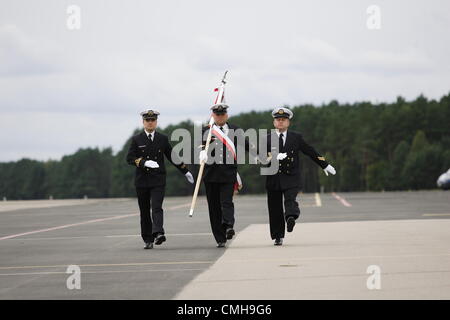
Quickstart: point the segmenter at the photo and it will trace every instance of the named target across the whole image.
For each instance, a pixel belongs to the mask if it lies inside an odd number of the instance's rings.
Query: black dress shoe
[[[218,242],[217,247],[217,248],[221,248],[225,247],[225,242]]]
[[[162,244],[165,240],[166,242],[166,238],[164,234],[161,233],[157,235],[155,239],[155,244],[158,245]]]
[[[293,217],[289,217],[287,220],[287,232],[292,232],[295,225],[295,219]]]
[[[146,242],[145,245],[144,249],[153,249],[153,242]]]
[[[276,238],[274,244],[276,246],[281,246],[283,243],[283,238]]]
[[[228,240],[232,239],[235,234],[235,232],[233,228],[230,227],[226,229],[226,237]]]

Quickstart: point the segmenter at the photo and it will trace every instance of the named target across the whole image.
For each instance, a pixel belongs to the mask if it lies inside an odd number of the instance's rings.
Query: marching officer
[[[237,184],[240,182],[237,173],[237,162],[233,154],[217,136],[213,135],[212,136],[207,155],[205,150],[201,151],[199,157],[200,162],[205,161],[203,180],[205,185],[211,228],[218,248],[225,247],[226,241],[232,239],[235,234],[234,227],[235,222],[233,197]],[[235,146],[239,143],[245,142],[244,147],[246,151],[256,154],[256,147],[250,147],[247,139],[238,139],[239,131],[237,132],[238,127],[227,122],[228,118],[227,110],[229,106],[223,103],[219,103],[211,106],[212,115],[216,127],[225,135],[230,138],[229,142],[232,142]],[[205,145],[207,136],[210,128],[207,126],[202,129],[203,135],[203,148]],[[208,157],[214,158],[214,161],[208,161]]]
[[[296,198],[300,188],[300,173],[299,150],[307,155],[324,170],[325,174],[336,174],[336,170],[311,146],[304,141],[300,133],[289,130],[290,120],[293,116],[293,112],[287,108],[280,107],[272,110],[273,124],[276,130],[267,136],[267,147],[269,159],[272,157],[279,161],[279,168],[275,174],[266,176],[266,185],[271,238],[275,240],[274,245],[282,245],[286,227],[287,232],[292,232],[296,221],[300,214],[300,210]],[[278,141],[278,146],[272,146],[271,141]],[[284,211],[283,208],[283,197],[284,199]]]
[[[140,113],[143,119],[144,131],[132,137],[131,142],[126,159],[127,163],[136,167],[135,176],[135,184],[140,214],[141,235],[145,245],[145,249],[153,249],[153,241],[157,246],[166,241],[165,232],[163,226],[163,210],[162,205],[164,198],[166,179],[166,174],[164,156],[185,175],[187,179],[190,183],[194,183],[193,177],[186,167],[185,163],[175,164],[171,154],[172,149],[167,136],[156,131],[158,117],[160,113],[155,110],[146,110]]]

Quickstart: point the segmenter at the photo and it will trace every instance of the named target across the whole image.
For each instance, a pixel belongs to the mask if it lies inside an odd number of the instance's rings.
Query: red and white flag
[[[235,160],[237,159],[235,146],[233,142],[219,127],[214,124],[210,125],[212,134],[217,137],[232,155]],[[225,82],[226,84],[225,78],[227,73],[226,71],[221,84],[218,88],[214,88],[214,92],[217,92],[217,95],[214,104],[225,103]],[[233,187],[235,191],[239,190],[243,187],[242,180],[237,172],[236,181]],[[211,116],[210,124],[213,123]]]

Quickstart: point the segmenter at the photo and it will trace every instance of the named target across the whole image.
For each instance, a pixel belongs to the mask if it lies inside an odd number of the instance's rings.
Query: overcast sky
[[[427,97],[437,99],[450,92],[450,41],[450,1],[332,1],[242,1],[200,1],[46,0],[34,1],[0,0],[0,161],[13,161],[24,157],[41,160],[57,159],[82,147],[113,147],[114,152],[120,150],[135,128],[141,125],[140,110],[153,107],[160,111],[159,126],[190,119],[196,122],[207,120],[215,89],[224,71],[229,70],[226,97],[231,115],[252,110],[268,110],[280,105],[321,104],[335,99],[341,102],[352,102],[364,100],[392,102],[399,95],[411,100],[422,93]],[[71,31],[67,26],[67,20],[72,17],[66,10],[71,5],[77,5],[81,11],[81,29]],[[380,10],[380,29],[368,29],[377,16],[366,11],[370,5],[377,5]]]

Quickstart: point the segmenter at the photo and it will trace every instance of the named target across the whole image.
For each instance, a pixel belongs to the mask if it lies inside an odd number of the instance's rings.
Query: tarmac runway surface
[[[138,207],[136,199],[112,199],[13,201],[0,202],[0,299],[450,299],[450,193],[436,190],[411,192],[298,194],[301,214],[292,233],[287,233],[283,246],[275,248],[269,234],[266,195],[250,196],[235,196],[236,237],[223,248],[218,248],[211,233],[205,198],[199,198],[193,218],[187,217],[191,198],[185,197],[166,198],[164,204],[167,241],[151,250],[144,250],[140,234]]]

